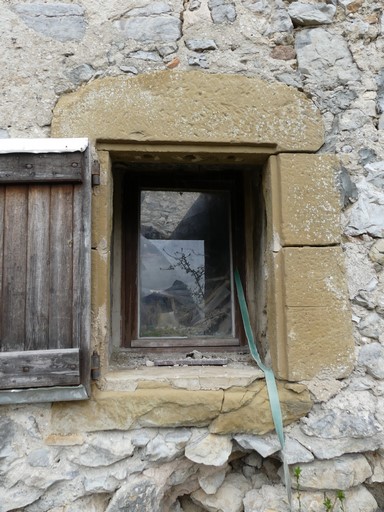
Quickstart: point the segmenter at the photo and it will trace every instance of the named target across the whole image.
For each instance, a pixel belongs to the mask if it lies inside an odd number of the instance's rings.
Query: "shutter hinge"
[[[100,377],[100,358],[99,354],[95,351],[94,351],[91,357],[91,379],[94,380],[98,380]]]
[[[92,186],[96,186],[100,185],[100,165],[98,161],[97,160],[93,160],[92,165],[92,170],[91,168],[92,176]]]

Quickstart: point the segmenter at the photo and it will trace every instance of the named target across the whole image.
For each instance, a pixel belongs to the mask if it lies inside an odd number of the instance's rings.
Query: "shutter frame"
[[[4,318],[4,306],[0,312],[0,403],[16,403],[84,399],[90,396],[90,286],[91,244],[91,166],[90,149],[87,139],[10,139],[0,141],[0,190],[9,187],[12,193],[19,185],[27,190],[28,202],[27,238],[36,236],[33,242],[36,254],[26,249],[25,264],[26,280],[33,280],[32,285],[25,284],[25,302],[28,294],[32,295],[27,307],[33,308],[30,312],[29,338],[12,337],[11,329],[5,348],[2,344],[4,323],[15,323],[18,318]],[[44,285],[40,282],[44,276],[43,261],[36,265],[42,240],[47,237],[47,228],[40,238],[31,233],[34,200],[42,190],[41,194],[50,194],[50,205],[52,216],[57,208],[55,226],[51,227],[52,220],[48,219],[50,242],[48,252],[44,253],[51,274]],[[5,230],[11,227],[2,222],[0,238],[0,259],[4,260],[4,243],[1,239],[9,235]],[[49,300],[49,323],[45,323],[47,315],[41,304]],[[4,301],[4,285],[0,291],[0,300]],[[40,207],[39,218],[43,218],[44,208]],[[42,339],[47,340],[47,345],[41,348]],[[56,267],[52,268],[52,258],[56,261]],[[61,213],[69,220],[62,221]],[[72,204],[70,211],[66,211],[68,204]],[[71,284],[71,294],[66,290]],[[70,315],[71,325],[66,325]],[[51,236],[55,228],[56,236]],[[12,249],[12,240],[8,243]],[[6,284],[6,275],[2,279]],[[39,280],[34,274],[39,273]],[[59,289],[63,282],[63,290]],[[24,344],[24,349],[18,350]]]

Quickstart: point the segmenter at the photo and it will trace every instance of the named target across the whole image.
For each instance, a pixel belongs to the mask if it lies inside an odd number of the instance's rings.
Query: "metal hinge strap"
[[[100,377],[100,358],[99,354],[95,351],[94,351],[91,357],[91,379],[94,380],[98,380]]]
[[[96,186],[100,185],[100,165],[98,161],[96,160],[95,159],[92,163],[92,186]]]

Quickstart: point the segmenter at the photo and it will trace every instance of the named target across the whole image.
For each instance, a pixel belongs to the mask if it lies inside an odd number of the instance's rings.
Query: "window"
[[[115,343],[137,351],[194,348],[198,347],[211,350],[234,350],[245,343],[236,304],[232,269],[237,267],[244,273],[244,249],[245,245],[244,226],[244,167],[217,165],[140,164],[118,163],[114,165],[115,217],[114,271],[119,276],[115,277],[114,297],[121,295],[120,312],[120,341],[115,339]],[[121,281],[121,293],[117,290]]]

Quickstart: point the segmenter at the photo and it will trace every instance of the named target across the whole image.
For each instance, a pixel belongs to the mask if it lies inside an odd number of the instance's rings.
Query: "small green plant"
[[[300,476],[302,472],[302,469],[298,466],[294,468],[294,475],[296,483],[296,489],[298,504],[298,512],[302,512],[301,495],[300,480]]]
[[[324,492],[324,502],[323,502],[325,509],[326,512],[334,512],[336,506],[339,502],[340,507],[339,508],[340,512],[345,512],[345,495],[343,491],[339,490],[338,490],[335,497],[334,501],[332,502],[330,498]]]
[[[324,492],[324,499],[323,503],[325,512],[346,512],[345,503],[346,498],[345,494],[342,490],[338,490],[335,497],[333,501]],[[302,489],[300,483],[300,477],[302,473],[302,468],[298,466],[294,468],[293,473],[296,485],[296,494],[298,505],[298,512],[303,512],[301,499],[302,495]],[[336,508],[337,504],[340,507]]]

